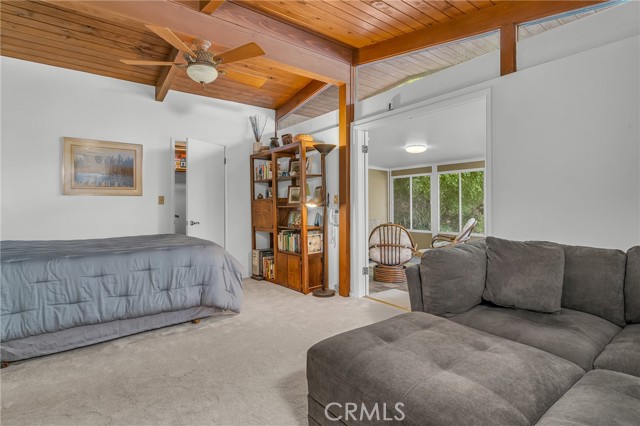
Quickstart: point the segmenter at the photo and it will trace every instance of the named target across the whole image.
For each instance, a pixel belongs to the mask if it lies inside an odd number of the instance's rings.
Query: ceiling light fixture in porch
[[[426,144],[417,144],[413,143],[415,144],[406,145],[404,148],[406,152],[414,154],[421,153],[425,152],[428,148]]]

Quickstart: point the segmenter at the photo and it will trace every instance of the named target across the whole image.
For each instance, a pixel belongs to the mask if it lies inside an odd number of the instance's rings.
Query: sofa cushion
[[[420,265],[420,272],[422,292],[423,311],[437,315],[446,315],[464,312],[481,303],[486,277],[486,246],[484,240],[463,244],[458,244],[446,248],[426,251],[422,257]]]
[[[626,322],[634,324],[640,323],[640,246],[635,246],[627,252],[626,273],[624,291],[625,300]]]
[[[625,326],[624,311],[624,285],[626,254],[620,250],[561,245],[564,251],[565,260],[564,273],[564,282],[562,294],[562,307],[589,313],[599,316],[621,326]]]
[[[640,377],[640,324],[627,325],[611,342],[598,357],[595,361],[594,366],[600,369],[612,370]]]
[[[485,425],[494,424],[531,425],[583,375],[584,371],[574,364],[546,352],[469,328],[445,319],[421,312],[405,314],[362,328],[343,333],[316,344],[308,351],[307,368],[309,395],[322,406],[333,403],[329,411],[336,417],[347,402],[366,407],[371,412],[375,403],[386,404],[391,417],[396,403],[403,403],[404,425]]]
[[[538,422],[536,426],[567,426],[636,425],[640,424],[640,378],[605,370],[595,370],[589,372],[576,383]]]
[[[484,299],[498,305],[540,312],[552,313],[557,312],[561,309],[561,303],[564,268],[564,251],[559,246],[528,242],[511,241],[487,236],[487,272],[486,287],[483,294]]]
[[[481,305],[450,319],[461,324],[547,351],[575,363],[586,370],[591,370],[595,359],[621,328],[614,324],[599,317],[582,312],[567,309],[563,309],[556,315],[551,315],[486,305]]]

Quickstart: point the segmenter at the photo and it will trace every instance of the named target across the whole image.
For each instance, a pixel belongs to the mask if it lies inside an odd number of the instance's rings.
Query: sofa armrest
[[[407,280],[409,294],[411,307],[411,311],[424,311],[423,297],[422,288],[422,284],[420,274],[420,268],[418,264],[406,268],[405,272]]]
[[[453,245],[446,248],[435,250],[427,250],[422,257],[419,269],[420,290],[422,299],[422,311],[436,315],[449,316],[465,312],[482,302],[482,295],[485,287],[487,263],[486,246],[484,239],[465,244]],[[414,288],[414,294],[412,298],[420,296]],[[412,299],[412,308],[414,310],[414,303]],[[419,307],[417,301],[415,307]]]

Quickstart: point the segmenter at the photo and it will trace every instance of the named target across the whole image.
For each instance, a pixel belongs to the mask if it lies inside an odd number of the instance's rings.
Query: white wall
[[[538,36],[523,40],[518,47],[518,72],[504,77],[490,78],[497,69],[498,53],[493,53],[445,70],[412,84],[366,99],[356,110],[359,120],[388,116],[402,109],[408,109],[431,103],[436,99],[491,88],[491,154],[493,235],[516,239],[546,239],[568,243],[627,249],[640,243],[640,133],[639,129],[640,75],[640,3],[631,2],[570,23]],[[387,114],[387,103],[395,100],[396,111]]]
[[[544,239],[563,242],[625,249],[640,243],[639,202],[640,195],[638,150],[640,137],[638,132],[639,102],[639,40],[637,36],[531,68],[500,79],[492,85],[493,124],[492,147],[493,234],[516,239]]]
[[[250,210],[248,158],[252,151],[252,138],[248,117],[255,114],[269,116],[271,122],[266,130],[273,129],[273,111],[269,110],[171,91],[163,103],[154,101],[154,87],[3,57],[1,61],[2,144],[1,148],[2,180],[2,239],[75,239],[163,233],[170,232],[172,219],[170,186],[172,157],[169,139],[191,137],[227,146],[229,189],[228,250],[247,268],[250,249]],[[62,141],[64,136],[143,144],[143,197],[63,196],[61,187]],[[166,205],[157,205],[158,195],[166,196]]]

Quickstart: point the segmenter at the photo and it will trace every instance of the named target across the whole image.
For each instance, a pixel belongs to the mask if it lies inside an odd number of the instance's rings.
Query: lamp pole
[[[314,148],[321,154],[322,191],[323,199],[323,226],[322,230],[323,240],[323,252],[322,256],[323,264],[322,288],[313,291],[313,296],[320,297],[330,297],[335,295],[335,290],[328,288],[328,272],[329,274],[328,261],[327,214],[329,201],[326,184],[326,166],[325,161],[326,157],[335,147],[335,145],[327,144],[313,144]]]

